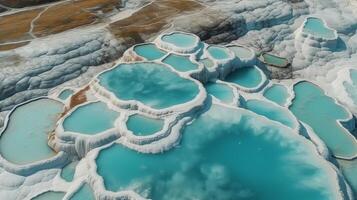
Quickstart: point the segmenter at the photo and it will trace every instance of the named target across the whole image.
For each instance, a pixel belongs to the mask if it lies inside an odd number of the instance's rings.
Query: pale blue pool
[[[290,108],[297,118],[312,127],[315,132],[326,144],[335,156],[349,157],[357,155],[357,144],[348,131],[340,126],[336,120],[349,118],[349,115],[345,109],[335,103],[333,99],[325,95],[321,89],[312,83],[304,81],[299,83],[294,86],[295,97]]]
[[[49,158],[55,155],[51,148],[47,145],[48,141],[48,134],[52,132],[55,128],[55,125],[57,120],[64,109],[64,105],[57,101],[50,99],[39,99],[20,106],[10,115],[10,119],[8,125],[0,137],[0,151],[2,156],[9,161],[18,164],[25,164]]]
[[[48,191],[50,192],[46,192],[39,195],[31,199],[34,200],[62,200],[66,193],[62,192],[58,192]]]
[[[328,38],[334,38],[335,36],[334,31],[326,27],[324,23],[321,19],[314,17],[308,17],[306,23],[304,24],[303,31],[319,37]]]
[[[98,167],[97,172],[103,177],[106,189],[113,191],[118,191],[130,188],[147,198],[158,200],[167,199],[173,200],[184,199],[196,199],[215,200],[220,199],[227,200],[231,199],[264,200],[268,199],[281,200],[333,200],[338,199],[335,188],[339,186],[330,182],[334,177],[329,175],[335,171],[317,154],[314,146],[302,137],[295,134],[288,128],[262,120],[259,116],[240,109],[226,108],[214,105],[209,111],[205,113],[184,129],[182,138],[178,147],[163,153],[155,154],[145,154],[134,151],[117,144],[101,151],[96,161]]]
[[[175,32],[174,33],[166,35],[163,36],[162,39],[164,42],[170,43],[176,46],[177,47],[183,48],[187,48],[195,46],[196,42],[197,42],[197,38],[192,35],[183,33]]]
[[[194,99],[199,92],[199,88],[194,81],[181,77],[176,73],[170,70],[169,68],[162,64],[145,62],[147,63],[122,64],[115,68],[102,74],[99,76],[100,84],[108,90],[114,93],[117,98],[124,100],[136,100],[156,109],[161,109],[188,102]]]
[[[60,100],[65,100],[69,98],[74,92],[74,91],[70,89],[66,89],[62,91],[58,96],[58,98],[62,99]]]
[[[102,102],[96,102],[92,103],[86,104],[77,108],[64,120],[63,125],[64,130],[67,131],[76,132],[84,134],[93,135],[104,131],[110,129],[114,127],[114,123],[119,115],[119,113],[112,110],[108,108],[106,104]]]
[[[78,161],[72,161],[72,162],[66,165],[61,171],[61,177],[68,182],[71,182],[73,179],[75,172],[76,167],[78,163]]]
[[[203,64],[206,68],[212,68],[214,65],[213,61],[207,58],[203,59],[202,58],[199,62]]]
[[[232,90],[233,89],[228,86],[224,84],[218,83],[214,83],[210,82],[205,85],[205,87],[206,89],[209,94],[215,97],[223,102],[227,103],[231,103],[233,101],[234,95]]]
[[[357,70],[351,69],[350,71],[350,75],[352,82],[353,83],[345,82],[343,83],[345,88],[348,93],[349,97],[350,97],[355,105],[357,105]]]
[[[94,198],[93,192],[89,185],[88,184],[84,184],[70,199],[71,200],[95,200],[95,196]]]
[[[171,54],[163,60],[163,63],[169,64],[171,66],[175,69],[181,72],[184,72],[193,70],[198,69],[198,64],[194,63],[190,61],[189,56],[184,56],[173,54]]]
[[[235,55],[235,56],[239,58],[246,59],[250,58],[254,56],[254,53],[248,48],[240,46],[229,46],[228,49],[232,51]]]
[[[248,67],[240,68],[235,71],[227,76],[225,80],[229,82],[231,82],[247,88],[254,88],[258,86],[259,86],[262,81],[262,76],[260,72],[257,68],[252,66],[253,67]]]
[[[296,121],[295,121],[293,116],[289,114],[289,111],[284,108],[281,107],[263,100],[248,100],[246,103],[246,108],[258,114],[266,117],[274,121],[277,121],[291,128],[296,128]]]
[[[158,49],[154,44],[149,43],[147,44],[141,44],[134,47],[134,49],[135,53],[142,57],[143,57],[148,60],[155,60],[164,57],[166,54],[167,53],[162,50]]]
[[[229,57],[229,52],[228,48],[219,46],[209,46],[207,49],[207,50],[212,57],[217,60],[228,59]]]
[[[126,123],[128,130],[132,131],[135,135],[144,136],[153,134],[161,130],[162,130],[163,126],[164,126],[164,122],[163,120],[150,118],[139,114],[135,114],[130,116],[129,117],[127,123]]]
[[[263,53],[262,56],[264,60],[264,61],[266,64],[280,67],[286,67],[288,64],[288,60],[284,58],[280,57],[267,53]]]
[[[289,96],[289,94],[287,89],[285,86],[278,84],[273,84],[273,85],[266,90],[265,89],[264,96],[265,97],[270,100],[282,106],[284,106],[286,103]]]

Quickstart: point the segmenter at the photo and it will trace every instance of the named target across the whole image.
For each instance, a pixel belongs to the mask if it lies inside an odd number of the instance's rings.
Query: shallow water
[[[183,48],[193,47],[195,45],[196,39],[195,37],[189,34],[181,33],[176,32],[176,33],[171,34],[162,36],[162,40],[165,42],[170,43],[178,47]]]
[[[357,197],[357,159],[351,160],[353,161],[347,160],[336,159],[339,164],[341,169],[344,176],[347,180],[350,186],[354,193],[354,197]]]
[[[199,62],[203,64],[206,68],[212,68],[214,65],[213,61],[207,58],[203,59],[202,58]]]
[[[58,98],[62,99],[60,100],[65,100],[71,96],[74,92],[75,91],[68,89],[66,89],[62,91],[58,96]]]
[[[54,130],[57,119],[63,111],[63,104],[57,101],[49,99],[39,99],[18,107],[16,109],[10,116],[10,120],[6,129],[2,134],[0,138],[0,151],[2,156],[9,161],[19,164],[25,164],[49,158],[55,155],[55,154],[47,144],[48,140],[48,134]]]
[[[71,200],[95,200],[95,196],[94,198],[93,192],[89,185],[88,184],[84,184],[70,199]]]
[[[264,96],[265,97],[270,100],[282,106],[284,106],[285,105],[287,100],[289,96],[289,94],[286,87],[282,85],[277,84],[273,84],[273,85],[266,90],[265,89]]]
[[[148,60],[155,60],[164,57],[165,54],[166,56],[166,52],[157,48],[154,44],[143,44],[141,45],[135,46],[134,49],[135,53],[136,53],[140,56],[145,58]]]
[[[232,90],[233,89],[228,86],[224,84],[218,83],[214,83],[210,82],[205,85],[205,87],[206,89],[209,94],[215,97],[223,102],[227,103],[231,103],[233,101],[234,95]]]
[[[101,151],[96,161],[99,174],[104,177],[105,186],[108,190],[115,191],[131,188],[146,197],[157,200],[166,199],[174,200],[179,199],[197,199],[216,200],[243,199],[258,200],[263,199],[288,200],[333,200],[338,199],[338,194],[333,191],[338,186],[331,182],[333,170],[322,158],[318,156],[312,144],[307,142],[304,138],[293,133],[288,129],[281,126],[274,125],[267,121],[263,121],[260,117],[240,109],[229,109],[214,105],[210,110],[202,115],[184,130],[182,139],[179,146],[164,153],[154,154],[142,154],[117,144]]]
[[[226,47],[214,46],[209,46],[207,49],[207,50],[212,57],[217,60],[226,59],[230,58],[229,57],[229,51]]]
[[[255,67],[243,67],[245,68],[240,68],[228,75],[225,80],[229,82],[235,83],[241,86],[248,88],[253,88],[257,87],[261,83],[262,79],[260,71]]]
[[[153,63],[135,63],[131,64],[122,64],[118,67],[104,73],[99,76],[100,84],[116,95],[119,99],[126,100],[137,100],[153,108],[158,109],[168,108],[168,107],[188,102],[194,99],[199,92],[198,86],[191,80],[183,78],[169,69],[169,68],[161,64]]]
[[[135,135],[145,136],[146,135],[150,135],[159,131],[163,128],[164,124],[164,121],[159,119],[148,118],[148,117],[142,115],[136,114],[129,116],[127,123],[126,123],[128,130],[132,131]]]
[[[75,172],[76,167],[78,163],[78,161],[74,161],[68,164],[63,168],[62,167],[61,173],[61,177],[68,182],[71,182],[73,179]]]
[[[50,192],[46,192],[37,196],[31,199],[34,200],[62,200],[66,193],[62,192],[58,192],[48,191]]]
[[[295,97],[290,108],[297,118],[312,127],[315,132],[327,145],[334,155],[339,156],[345,156],[349,157],[357,154],[357,144],[352,135],[350,135],[348,131],[340,126],[336,120],[345,119],[349,116],[346,110],[335,103],[333,99],[325,95],[322,90],[313,84],[308,82],[300,82],[294,86]]]
[[[119,115],[119,113],[112,110],[108,108],[106,104],[102,102],[93,102],[95,103],[90,103],[79,107],[75,110],[64,120],[63,125],[64,130],[74,132],[92,135],[105,131],[114,127],[114,123]]]
[[[181,72],[184,72],[192,70],[198,69],[198,65],[194,63],[191,62],[188,56],[184,56],[173,54],[171,54],[163,60],[163,63],[169,64],[171,66],[175,69]]]
[[[326,27],[321,19],[313,17],[309,17],[306,22],[303,28],[303,31],[314,35],[319,37],[330,38],[334,38],[334,32]]]
[[[229,46],[228,49],[232,51],[235,55],[236,57],[241,58],[250,58],[254,55],[251,51],[251,50],[245,47],[239,46]]]
[[[268,65],[272,65],[281,67],[285,67],[288,63],[288,61],[284,58],[279,57],[271,54],[265,53],[262,54],[262,55],[264,59],[264,60]]]
[[[355,106],[356,105],[357,107],[357,70],[351,69],[350,71],[350,75],[352,82],[352,84],[348,82],[345,82],[343,83],[345,88],[349,95],[349,96],[352,100]]]

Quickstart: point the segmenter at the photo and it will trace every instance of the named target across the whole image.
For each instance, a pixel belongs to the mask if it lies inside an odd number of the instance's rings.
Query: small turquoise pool
[[[207,50],[212,57],[213,58],[217,60],[227,59],[230,58],[229,52],[228,48],[219,46],[209,46],[207,49]]]
[[[199,62],[203,64],[206,68],[212,68],[214,65],[213,61],[207,58],[204,59],[199,60]]]
[[[93,102],[95,103],[90,103],[79,107],[70,114],[63,122],[63,127],[65,131],[75,132],[84,134],[93,135],[104,131],[110,129],[114,127],[114,123],[119,115],[119,113],[112,110],[108,108],[106,104],[102,102]]]
[[[135,135],[144,136],[153,134],[161,130],[163,130],[162,129],[164,125],[164,121],[159,119],[150,118],[139,114],[135,114],[130,116],[129,117],[126,124],[128,129],[128,130],[132,131]]]
[[[283,106],[286,104],[288,97],[289,99],[289,94],[287,89],[285,86],[278,84],[273,84],[272,86],[265,90],[264,94],[262,95],[268,99],[282,106]]]
[[[46,192],[39,195],[31,199],[34,200],[62,200],[66,193],[62,192],[58,192],[48,191],[50,192]]]
[[[275,66],[280,67],[286,67],[288,64],[288,60],[284,58],[280,57],[267,53],[263,53],[262,56],[264,60],[264,61],[266,64]]]
[[[253,88],[258,87],[261,83],[263,79],[261,73],[257,67],[243,67],[245,68],[240,68],[235,71],[227,76],[225,80],[229,82],[231,82],[244,87],[247,88]]]
[[[165,42],[170,43],[176,46],[177,47],[183,48],[187,48],[194,47],[197,41],[197,38],[194,36],[190,34],[183,33],[177,32],[172,33],[167,35],[165,35],[160,39]]]
[[[134,52],[140,56],[143,57],[148,60],[155,60],[164,57],[166,54],[167,53],[162,50],[161,50],[154,45],[155,44],[148,43],[146,44],[141,44],[134,47]]]
[[[84,184],[70,199],[71,200],[95,200],[95,196],[94,198],[93,192],[89,185],[88,184]]]
[[[48,134],[52,132],[55,128],[56,122],[60,115],[64,109],[64,105],[57,101],[50,99],[39,99],[34,101],[24,104],[16,108],[16,109],[9,117],[9,121],[8,125],[0,137],[0,151],[2,156],[9,161],[18,164],[25,164],[49,158],[55,155],[51,148],[47,145],[48,139]]]
[[[328,38],[334,38],[335,36],[334,31],[331,29],[325,26],[324,22],[320,19],[315,17],[308,17],[304,25],[303,30],[303,31],[319,37]]]
[[[341,127],[336,120],[349,118],[349,115],[345,109],[335,103],[333,99],[325,95],[321,89],[312,83],[304,81],[299,83],[294,86],[295,98],[292,103],[290,109],[295,115],[299,119],[313,128],[317,135],[323,140],[335,156],[348,157],[355,156],[357,153],[357,144],[351,134],[345,129]]]
[[[58,98],[62,99],[60,100],[65,100],[69,98],[74,92],[74,91],[70,89],[66,89],[62,91],[58,96]]]
[[[215,97],[223,102],[228,103],[232,103],[234,96],[232,89],[228,86],[224,84],[218,83],[214,83],[210,82],[205,85],[205,87],[206,89],[209,94]]]
[[[124,100],[136,100],[141,102],[144,104],[156,109],[161,109],[188,102],[194,99],[198,95],[199,91],[198,85],[194,81],[181,77],[166,66],[162,64],[146,62],[142,63],[122,64],[109,71],[103,73],[99,76],[100,84],[108,90],[114,93],[117,98]]]
[[[235,55],[235,56],[239,58],[246,59],[250,58],[255,55],[254,54],[249,48],[248,48],[240,46],[229,46],[228,49],[232,51]]]
[[[98,167],[97,171],[104,179],[105,188],[111,191],[118,191],[130,188],[147,198],[158,200],[167,199],[214,199],[234,199],[261,200],[265,199],[284,200],[337,200],[340,193],[336,191],[337,183],[332,182],[334,171],[317,153],[313,145],[283,126],[264,121],[257,115],[240,109],[234,109],[213,105],[209,110],[184,129],[183,136],[179,146],[163,153],[155,154],[145,154],[134,151],[117,144],[101,151],[96,161]]]
[[[163,63],[165,63],[171,66],[175,69],[181,72],[184,72],[198,69],[198,64],[191,62],[191,59],[190,61],[189,56],[184,56],[173,54],[171,54],[163,60]]]
[[[275,105],[266,101],[258,100],[248,100],[246,103],[246,108],[258,114],[266,117],[274,121],[277,121],[293,129],[296,128],[296,122],[293,116],[289,114],[289,111],[284,108]]]
[[[76,167],[78,163],[78,161],[74,161],[70,163],[65,166],[61,171],[61,177],[68,182],[71,182],[73,180],[75,172]]]
[[[351,98],[353,102],[357,107],[357,70],[351,69],[350,71],[350,75],[352,82],[353,83],[345,82],[343,83],[345,88],[348,93],[350,98]]]

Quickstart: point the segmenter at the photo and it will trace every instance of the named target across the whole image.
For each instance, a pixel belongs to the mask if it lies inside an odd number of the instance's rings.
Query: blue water
[[[241,58],[250,58],[254,55],[250,49],[245,47],[239,46],[229,46],[228,49],[232,51],[235,55],[236,57]]]
[[[286,87],[282,85],[277,84],[273,84],[273,85],[266,90],[265,89],[264,95],[266,98],[282,106],[284,106],[286,103],[289,96],[289,94]]]
[[[338,164],[339,164],[343,174],[350,186],[354,193],[354,197],[356,197],[357,193],[357,159],[351,160],[345,160],[337,159]]]
[[[96,161],[98,173],[103,177],[106,189],[113,191],[123,190],[129,188],[148,198],[158,200],[164,199],[175,200],[183,199],[228,200],[232,199],[263,200],[269,199],[280,200],[334,200],[339,198],[334,192],[337,185],[331,183],[330,173],[334,173],[331,167],[321,164],[322,160],[311,143],[307,142],[303,137],[293,133],[290,129],[263,121],[257,115],[249,113],[241,109],[236,109],[213,106],[185,129],[179,146],[165,153],[153,154],[145,154],[134,151],[117,144],[101,151]]]
[[[114,123],[119,115],[119,113],[112,110],[108,108],[106,104],[102,102],[93,102],[95,103],[90,103],[79,107],[74,111],[64,120],[63,125],[64,130],[67,131],[76,132],[85,134],[92,135],[99,133],[114,127]]]
[[[289,114],[289,111],[285,111],[284,108],[275,105],[266,101],[258,100],[248,100],[246,103],[246,108],[258,114],[266,117],[274,121],[277,121],[291,128],[295,128],[296,124],[293,116]]]
[[[206,89],[209,94],[215,97],[223,102],[227,103],[231,103],[233,101],[234,95],[232,90],[233,89],[228,86],[224,84],[218,83],[214,83],[210,82],[205,85],[205,87]]]
[[[95,200],[95,196],[94,198],[93,192],[89,185],[88,184],[84,184],[70,199],[71,200]]]
[[[268,64],[268,65],[272,65],[280,67],[285,67],[289,64],[288,63],[287,59],[276,56],[271,54],[265,53],[263,53],[262,56],[264,58],[264,62]]]
[[[209,46],[207,49],[207,50],[212,57],[217,60],[226,59],[230,58],[229,57],[229,51],[226,47],[214,46]]]
[[[255,67],[243,67],[245,68],[240,68],[235,71],[227,76],[225,80],[229,82],[235,83],[241,86],[248,88],[253,88],[257,87],[261,83],[262,79],[260,71]]]
[[[198,69],[198,64],[190,62],[189,56],[184,56],[173,54],[171,54],[163,60],[163,62],[170,65],[177,70],[181,72],[184,72],[192,70]]]
[[[198,86],[192,81],[181,77],[177,74],[173,72],[167,67],[161,64],[155,63],[134,63],[132,64],[123,64],[111,70],[104,73],[99,76],[100,84],[116,95],[119,99],[128,100],[137,100],[153,108],[158,109],[167,108],[179,104],[185,103],[194,99],[199,92]]]
[[[55,154],[47,144],[48,140],[48,134],[54,130],[57,119],[63,111],[64,107],[63,104],[57,101],[49,99],[39,99],[23,105],[17,108],[10,116],[9,124],[0,137],[0,151],[2,156],[6,159],[14,163],[21,164],[25,164],[49,158],[55,155]]]
[[[138,135],[143,136],[152,134],[162,130],[162,129],[164,125],[164,121],[159,119],[148,118],[148,117],[138,114],[134,114],[129,117],[127,123],[126,123],[128,130],[132,131],[135,135]]]
[[[295,97],[290,108],[298,119],[311,126],[318,136],[323,140],[335,156],[346,156],[348,157],[356,155],[357,151],[357,144],[347,130],[341,128],[336,120],[341,119],[346,119],[349,115],[345,109],[335,103],[333,99],[325,95],[321,89],[313,84],[308,82],[300,82],[294,86]]]
[[[193,47],[194,46],[196,41],[196,37],[192,36],[193,35],[182,33],[176,32],[168,35],[164,35],[162,38],[163,41],[169,43],[170,43],[178,47],[183,48]]]
[[[134,47],[134,51],[140,56],[145,58],[148,60],[155,60],[164,57],[165,54],[166,56],[166,52],[157,48],[154,44],[149,43],[147,44],[142,44]]]
[[[65,195],[65,193],[63,192],[58,192],[48,191],[50,192],[46,192],[39,195],[31,199],[34,200],[62,200]]]
[[[78,163],[78,161],[74,161],[70,163],[65,166],[61,171],[61,177],[68,182],[71,182],[73,179],[75,172],[76,167]]]
[[[304,24],[303,31],[319,37],[330,38],[334,38],[334,32],[330,29],[326,27],[321,19],[313,17],[308,17],[306,23]]]
[[[74,93],[74,91],[69,89],[66,89],[62,91],[58,96],[58,98],[63,99],[61,100],[65,100],[69,97]]]
[[[206,68],[212,68],[214,65],[213,61],[207,58],[203,59],[202,58],[199,62],[203,64]]]
[[[348,93],[349,97],[352,99],[353,103],[357,106],[357,70],[351,69],[350,72],[350,76],[352,80],[352,84],[348,82],[345,82],[343,83],[345,88]]]

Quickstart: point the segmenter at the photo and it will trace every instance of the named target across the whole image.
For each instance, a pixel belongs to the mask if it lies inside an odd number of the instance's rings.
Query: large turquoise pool
[[[164,65],[156,63],[143,62],[145,63],[122,64],[104,73],[99,76],[100,84],[113,93],[120,99],[125,100],[136,100],[156,109],[161,109],[188,102],[194,99],[199,92],[198,86],[194,81],[181,77]]]
[[[98,167],[97,172],[103,177],[106,189],[113,191],[132,189],[147,198],[158,200],[165,199],[175,200],[184,199],[228,200],[233,199],[262,200],[270,199],[279,200],[333,200],[338,199],[337,183],[332,181],[334,171],[317,153],[314,146],[302,137],[294,133],[289,129],[279,125],[271,123],[254,114],[241,109],[234,109],[213,105],[210,110],[199,117],[183,131],[183,136],[179,146],[164,153],[154,154],[145,154],[134,151],[117,144],[101,151],[96,161]]]
[[[228,48],[219,46],[212,45],[214,46],[209,46],[207,49],[208,52],[214,59],[219,60],[231,58],[230,57]]]
[[[65,119],[63,123],[63,127],[65,131],[68,131],[92,135],[99,133],[114,127],[114,123],[119,115],[119,113],[112,110],[108,108],[106,104],[102,102],[93,102],[95,103],[90,103],[79,107],[75,110],[67,117]]]
[[[228,86],[224,84],[220,83],[216,83],[210,82],[205,85],[205,87],[206,89],[209,94],[215,97],[223,102],[228,103],[232,103],[234,96],[232,89]]]
[[[343,83],[345,88],[346,88],[347,93],[348,93],[350,98],[351,98],[353,102],[357,107],[357,69],[351,69],[350,72],[350,77],[352,81],[352,83],[348,82],[345,82]]]
[[[191,62],[191,59],[190,61],[189,56],[184,56],[173,54],[171,54],[163,60],[163,63],[169,64],[171,66],[175,69],[181,72],[184,72],[193,70],[198,69],[198,64]]]
[[[334,38],[335,36],[335,35],[333,30],[325,26],[324,22],[320,19],[315,17],[308,17],[306,20],[305,25],[304,23],[303,31],[319,37],[328,38]]]
[[[285,86],[278,84],[273,84],[272,86],[265,90],[264,94],[262,95],[268,99],[282,106],[284,106],[286,103],[289,96],[289,94],[287,89]]]
[[[340,126],[336,120],[347,119],[349,116],[345,109],[335,103],[333,99],[325,95],[323,91],[320,88],[309,82],[304,81],[299,83],[294,86],[295,97],[290,108],[292,112],[296,115],[296,117],[313,128],[317,135],[323,140],[335,156],[348,157],[355,156],[357,153],[357,144],[352,135],[345,129]]]
[[[55,128],[55,125],[57,120],[64,109],[64,105],[57,101],[50,99],[40,99],[22,105],[16,108],[9,117],[9,122],[6,128],[1,135],[0,140],[0,151],[2,156],[9,161],[18,164],[27,164],[36,161],[46,159],[55,155],[55,154],[47,144],[48,140],[48,134],[52,132]]]
[[[174,45],[177,47],[183,48],[187,48],[194,47],[197,41],[197,38],[194,36],[190,34],[184,33],[176,32],[174,33],[165,35],[161,38],[162,40],[163,41]]]
[[[154,44],[149,43],[145,44],[141,44],[134,47],[134,52],[140,56],[143,57],[148,60],[155,60],[164,57],[166,54],[167,53],[162,50],[158,49]]]
[[[231,82],[244,87],[247,88],[253,88],[257,87],[261,84],[262,80],[262,76],[260,72],[257,68],[258,67],[243,67],[245,68],[240,68],[235,71],[227,76],[225,80],[229,82]]]
[[[46,192],[37,196],[31,199],[34,200],[62,200],[66,193],[62,192],[58,192],[48,191],[50,192]]]
[[[128,129],[128,130],[132,131],[135,135],[143,136],[153,134],[161,130],[162,130],[163,126],[164,126],[164,122],[163,120],[150,118],[139,114],[135,114],[130,116],[129,117],[126,124]]]

